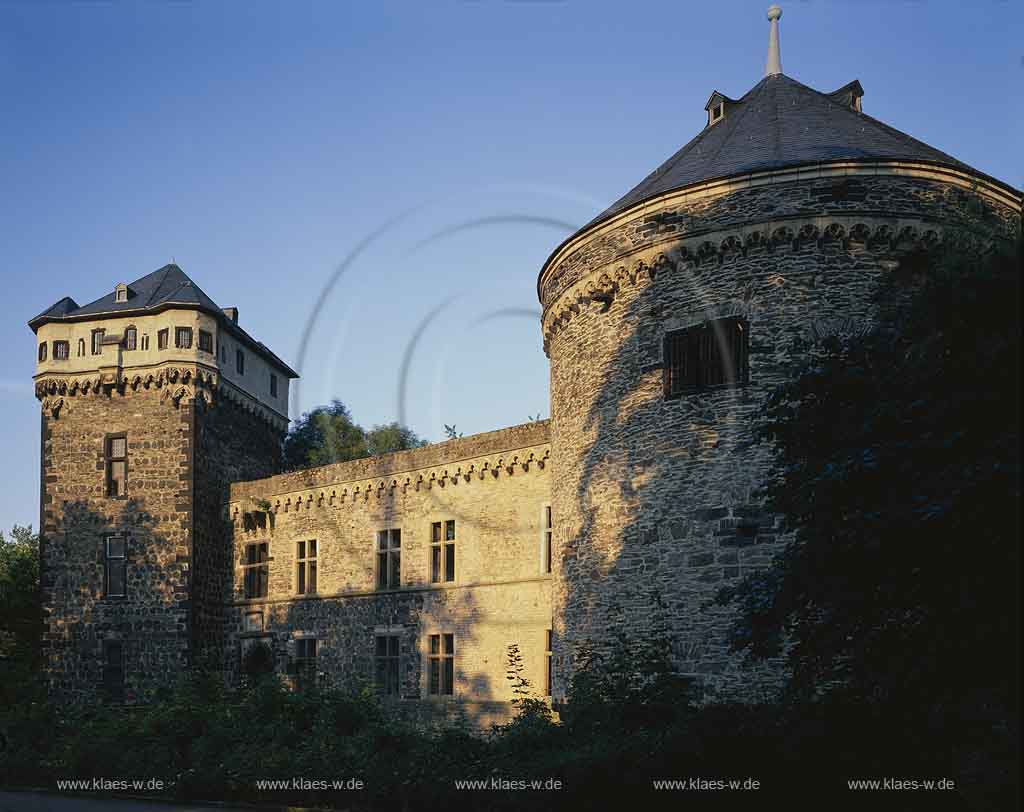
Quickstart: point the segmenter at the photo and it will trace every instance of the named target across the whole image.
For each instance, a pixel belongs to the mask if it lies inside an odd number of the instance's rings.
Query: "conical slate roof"
[[[716,93],[711,98],[725,101],[725,117],[706,128],[634,188],[591,222],[596,223],[647,199],[700,182],[753,172],[827,161],[846,160],[905,160],[935,162],[981,174],[954,158],[859,111],[850,101],[863,94],[856,81],[831,94],[824,94],[780,73],[765,77],[738,100],[733,101]]]

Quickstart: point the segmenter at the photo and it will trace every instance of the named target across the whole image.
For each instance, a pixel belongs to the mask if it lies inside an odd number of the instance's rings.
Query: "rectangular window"
[[[243,351],[239,348],[236,352],[236,372],[240,375],[244,375],[245,365],[245,359]]]
[[[213,338],[212,333],[200,329],[198,333],[198,350],[212,354],[213,352]]]
[[[157,335],[158,339],[158,350],[166,350],[168,346],[169,329],[166,328],[159,331]]]
[[[91,331],[91,355],[99,355],[102,351],[102,345],[105,334],[105,330],[101,329],[96,329]]]
[[[133,326],[129,326],[125,331],[123,344],[126,351],[132,351],[136,350],[137,342],[137,329]]]
[[[106,488],[108,497],[123,497],[127,495],[127,442],[125,434],[107,437],[105,450],[106,462]]]
[[[264,630],[263,621],[263,612],[249,612],[244,615],[243,632],[261,632]]]
[[[550,505],[546,505],[543,509],[542,520],[542,536],[541,569],[542,573],[547,574],[552,572],[552,537],[553,533],[552,520],[552,509]]]
[[[401,556],[401,531],[398,527],[387,530],[380,530],[377,534],[377,589],[397,589],[400,584]]]
[[[317,590],[317,540],[310,540],[297,542],[296,559],[297,574],[296,589],[298,594],[314,594]]]
[[[455,520],[448,520],[443,522],[433,522],[431,532],[431,582],[436,583],[455,581]]]
[[[268,560],[268,542],[259,542],[247,544],[243,567],[244,579],[244,595],[246,599],[267,598],[268,590],[269,565]]]
[[[319,651],[318,639],[309,637],[295,638],[294,673],[300,682],[307,683],[315,680],[317,672],[317,658]]]
[[[378,692],[384,695],[397,696],[400,692],[399,684],[400,666],[400,635],[376,635],[375,640],[375,681]]]
[[[664,380],[665,396],[671,398],[690,392],[720,387],[744,385],[748,382],[748,329],[744,319],[730,317],[667,333],[664,345]]]
[[[277,397],[278,393],[278,382],[276,374],[270,372],[270,393],[271,397]]]
[[[48,346],[46,342],[41,342],[38,347],[38,362],[45,362],[47,359],[47,350]]]
[[[188,349],[192,347],[193,331],[191,327],[175,327],[175,347],[181,349]]]
[[[54,360],[67,360],[70,356],[70,346],[68,341],[53,341],[53,356]]]
[[[149,351],[149,338],[148,334],[144,334],[141,338],[141,347],[142,351]]]
[[[550,696],[552,693],[552,656],[553,650],[552,646],[553,640],[553,635],[552,630],[546,630],[546,668],[545,695]]]
[[[114,535],[104,538],[104,598],[122,598],[126,596],[127,565],[125,536]]]
[[[429,636],[429,694],[434,695],[454,695],[454,634],[438,634]]]
[[[124,692],[125,676],[123,643],[120,641],[108,640],[103,642],[103,685],[108,701],[119,703],[124,702]]]

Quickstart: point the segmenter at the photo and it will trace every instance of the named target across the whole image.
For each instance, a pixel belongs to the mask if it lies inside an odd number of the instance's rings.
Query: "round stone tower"
[[[871,295],[879,277],[895,269],[906,252],[954,241],[989,241],[1020,232],[1022,193],[863,113],[859,81],[823,94],[781,73],[777,7],[773,6],[766,76],[738,100],[712,92],[704,129],[632,191],[559,246],[543,266],[538,281],[545,349],[550,359],[553,509],[556,532],[554,615],[555,700],[563,699],[580,644],[611,647],[663,626],[672,630],[672,656],[679,669],[730,695],[748,694],[759,680],[727,652],[728,610],[703,608],[721,586],[769,563],[784,540],[779,523],[755,501],[769,464],[769,449],[752,442],[764,398],[824,336],[866,330],[874,319]]]

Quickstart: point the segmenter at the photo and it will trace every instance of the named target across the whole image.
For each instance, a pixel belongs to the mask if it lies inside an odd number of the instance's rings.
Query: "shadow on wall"
[[[765,512],[756,495],[771,465],[770,448],[754,442],[764,400],[824,334],[865,329],[872,322],[871,291],[881,271],[872,255],[825,249],[811,240],[717,259],[713,256],[638,271],[637,284],[625,283],[582,307],[574,329],[559,337],[557,368],[553,352],[553,386],[584,408],[558,410],[555,443],[572,436],[583,438],[574,457],[560,448],[559,464],[572,470],[562,500],[572,504],[561,559],[565,630],[558,654],[563,676],[582,646],[607,649],[617,644],[608,630],[626,629],[636,638],[667,630],[673,661],[682,674],[698,677],[708,699],[767,699],[776,693],[783,675],[780,662],[747,667],[727,649],[732,609],[710,604],[720,587],[768,565],[787,538],[779,520]],[[730,357],[725,319],[739,319],[746,334],[749,380],[726,364],[722,369],[725,384],[672,397],[666,388],[665,333],[692,328],[709,329],[720,357]]]
[[[174,685],[189,664],[189,632],[191,604],[188,597],[188,549],[177,547],[155,531],[160,520],[142,509],[136,499],[120,502],[115,516],[99,514],[82,501],[65,503],[56,529],[46,534],[42,578],[44,604],[53,607],[44,618],[44,668],[52,692],[71,700],[90,701],[104,697],[129,704],[152,700],[161,689]]]

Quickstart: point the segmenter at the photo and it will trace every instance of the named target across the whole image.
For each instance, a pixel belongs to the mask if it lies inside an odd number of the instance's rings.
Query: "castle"
[[[859,81],[823,94],[781,73],[777,7],[772,6],[766,76],[738,99],[712,92],[703,129],[640,184],[555,249],[538,276],[544,347],[550,362],[551,419],[383,456],[279,474],[293,369],[241,327],[237,310],[219,307],[173,263],[82,306],[67,296],[28,322],[37,339],[36,395],[41,402],[41,550],[46,674],[52,692],[73,701],[145,702],[192,663],[209,662],[235,676],[262,651],[265,665],[292,679],[368,680],[397,705],[488,720],[507,715],[506,650],[515,642],[535,690],[562,702],[581,644],[609,648],[667,625],[676,666],[726,696],[771,684],[778,671],[742,669],[726,646],[729,609],[705,606],[721,586],[771,562],[787,532],[754,498],[768,470],[770,449],[751,442],[763,399],[825,336],[866,330],[873,323],[872,287],[909,252],[955,242],[983,248],[986,240],[1015,237],[1021,228],[1021,192],[865,114]]]

